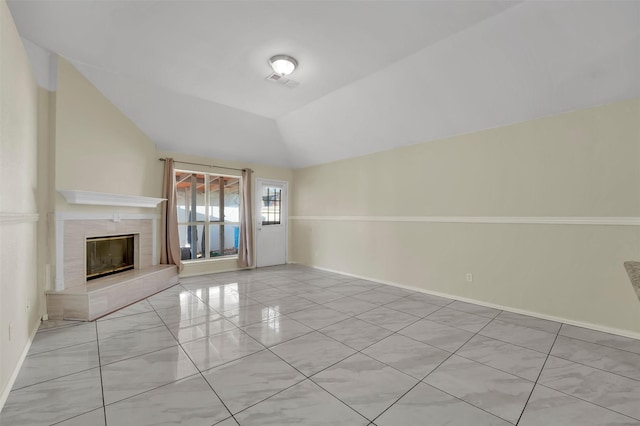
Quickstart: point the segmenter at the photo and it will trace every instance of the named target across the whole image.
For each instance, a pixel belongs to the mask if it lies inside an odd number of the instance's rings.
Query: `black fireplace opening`
[[[86,278],[89,280],[129,270],[134,269],[134,234],[125,235],[92,237],[86,239]]]

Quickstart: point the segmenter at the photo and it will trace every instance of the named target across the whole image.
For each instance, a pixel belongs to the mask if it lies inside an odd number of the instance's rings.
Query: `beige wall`
[[[219,159],[214,159],[169,152],[160,152],[157,158],[172,157],[176,162],[176,168],[180,169],[213,173],[218,173],[230,175],[240,175],[239,171],[206,167],[179,163],[180,161],[210,165],[211,164],[226,167],[239,168],[250,168],[254,171],[253,176],[253,188],[255,188],[255,183],[258,178],[278,180],[288,182],[290,192],[292,188],[292,170],[290,169],[227,161]],[[213,259],[209,261],[185,263],[185,267],[181,275],[183,277],[218,272],[234,270],[238,269],[236,259]],[[254,230],[254,243],[255,241],[255,228]],[[255,215],[255,205],[253,211]]]
[[[640,259],[640,226],[435,223],[423,221],[435,217],[590,217],[640,217],[640,103],[638,99],[570,113],[294,171],[292,201],[293,261],[516,309],[617,330],[640,337],[640,306],[623,268],[623,261]],[[466,283],[466,273],[473,273],[473,283]],[[365,220],[370,217],[386,216],[380,221]],[[402,222],[412,215],[414,222]]]
[[[39,94],[24,49],[5,1],[0,0],[0,226],[0,408],[9,390],[11,377],[38,324],[43,308],[40,304],[43,285],[38,283],[38,228],[39,198],[38,179],[38,110]],[[44,221],[46,231],[46,217],[40,217],[40,221]],[[9,326],[13,329],[9,337]]]
[[[160,197],[162,188],[161,175],[161,165],[157,162],[155,144],[145,135],[66,60],[58,58],[58,87],[56,97],[56,124],[55,128],[56,140],[55,158],[56,170],[55,177],[57,190],[81,190],[120,194],[154,197]],[[56,198],[56,210],[68,210],[99,211],[105,208],[70,205],[57,193]],[[149,209],[118,208],[117,210],[129,212],[158,213]],[[108,207],[107,211],[114,212],[114,207]]]

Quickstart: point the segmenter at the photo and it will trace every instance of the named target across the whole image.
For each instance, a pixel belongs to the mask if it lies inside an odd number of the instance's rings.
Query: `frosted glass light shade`
[[[274,72],[282,76],[288,75],[292,73],[298,65],[296,60],[292,57],[285,55],[277,55],[270,58],[269,62]]]

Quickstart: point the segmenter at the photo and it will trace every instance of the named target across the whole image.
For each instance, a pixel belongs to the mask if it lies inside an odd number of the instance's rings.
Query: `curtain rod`
[[[175,163],[177,163],[195,165],[213,168],[217,168],[231,170],[242,171],[245,169],[228,167],[213,165],[205,164],[190,162],[180,161],[174,160]],[[159,161],[166,161],[166,158],[159,158]],[[247,169],[253,172],[255,172],[251,169]]]

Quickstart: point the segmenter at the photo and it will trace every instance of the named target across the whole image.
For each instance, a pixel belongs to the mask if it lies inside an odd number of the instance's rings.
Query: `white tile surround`
[[[87,212],[60,212],[55,215],[56,243],[56,266],[54,291],[47,292],[47,306],[49,319],[68,319],[91,320],[137,301],[177,283],[177,271],[175,267],[164,265],[158,265],[157,250],[158,214],[93,213]],[[100,278],[86,282],[86,239],[91,237],[132,234],[135,238],[135,269],[114,275]]]
[[[158,264],[156,247],[158,214],[111,214],[73,213],[65,212],[56,214],[56,263],[55,286],[56,291],[66,290],[81,286],[86,284],[85,270],[86,254],[86,238],[111,235],[137,234],[136,259],[137,269],[143,269]]]

